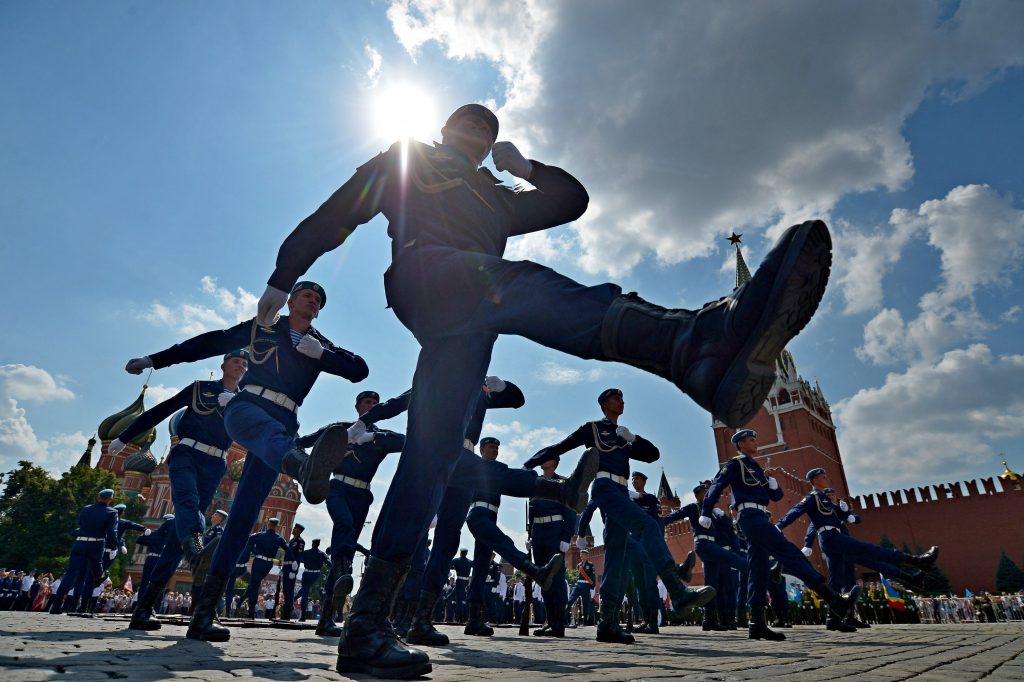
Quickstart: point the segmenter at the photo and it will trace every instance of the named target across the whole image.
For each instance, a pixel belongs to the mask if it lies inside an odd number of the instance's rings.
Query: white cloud
[[[150,385],[146,390],[146,403],[151,407],[176,395],[182,389],[174,387],[170,387],[159,384],[157,385]]]
[[[553,362],[546,362],[542,367],[539,373],[539,378],[544,382],[549,384],[560,385],[576,384],[585,381],[595,381],[603,376],[603,370],[600,368],[594,368],[587,370],[581,370],[573,368]]]
[[[239,286],[233,291],[218,285],[216,278],[206,275],[200,281],[201,291],[212,299],[212,303],[203,303],[185,302],[173,308],[159,302],[154,302],[147,313],[141,317],[155,325],[169,328],[184,336],[191,337],[213,329],[223,328],[238,323],[255,316],[258,297]]]
[[[1013,305],[1000,315],[1000,320],[1007,323],[1011,323],[1015,322],[1019,319],[1022,308],[1020,305]]]
[[[504,257],[509,260],[529,260],[542,263],[553,263],[565,257],[574,246],[573,240],[566,236],[554,237],[546,232],[536,232],[514,238],[509,241]]]
[[[49,439],[39,438],[30,422],[28,412],[19,405],[19,401],[37,404],[58,400],[70,400],[76,396],[45,370],[34,366],[17,364],[0,366],[0,470],[7,471],[15,467],[18,460],[27,460],[50,469],[52,473],[57,473],[72,463],[84,449],[89,436],[81,433],[58,434]]]
[[[72,391],[63,386],[51,375],[41,368],[20,364],[9,364],[0,366],[0,385],[6,397],[14,399],[40,403],[56,400],[67,400],[72,399],[76,396]]]
[[[946,352],[936,364],[918,363],[901,373],[890,373],[881,387],[861,390],[836,404],[833,413],[840,425],[839,442],[851,481],[857,490],[864,491],[936,480],[953,481],[977,471],[976,467],[994,459],[993,440],[1024,437],[1024,355],[995,356],[984,344],[975,344],[965,348]]]
[[[501,442],[499,461],[509,465],[520,465],[542,448],[556,443],[562,440],[566,435],[564,431],[553,427],[541,427],[535,428],[527,426],[517,420],[507,424],[485,423],[481,432],[483,436],[491,436],[498,437]]]
[[[953,17],[943,22],[943,3],[855,3],[779,2],[659,3],[653,11],[638,12],[630,3],[605,3],[581,13],[576,3],[399,0],[388,12],[396,37],[413,56],[428,41],[437,41],[453,60],[480,59],[494,64],[506,85],[499,98],[503,136],[578,175],[598,203],[575,227],[581,252],[577,263],[590,273],[624,274],[651,255],[666,265],[713,253],[715,238],[733,229],[769,226],[772,231],[809,217],[826,217],[842,196],[878,188],[899,189],[913,176],[913,157],[901,128],[929,92],[945,86],[950,97],[968,97],[983,89],[1010,67],[1024,63],[1024,5],[1017,3],[961,3]],[[847,300],[849,306],[877,305],[877,295],[869,290]]]
[[[370,64],[365,75],[368,87],[373,89],[379,81],[382,69],[382,56],[378,50],[368,44],[364,46],[364,52]]]

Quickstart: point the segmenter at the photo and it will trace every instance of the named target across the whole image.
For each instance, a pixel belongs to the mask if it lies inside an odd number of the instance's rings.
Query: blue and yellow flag
[[[890,608],[901,611],[905,609],[905,600],[901,597],[899,592],[895,589],[889,580],[882,575],[880,578]]]

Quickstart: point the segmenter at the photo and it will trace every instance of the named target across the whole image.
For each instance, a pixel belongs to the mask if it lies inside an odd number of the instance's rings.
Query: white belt
[[[737,512],[742,511],[746,509],[755,509],[763,512],[768,513],[768,509],[766,505],[757,504],[757,503],[746,502],[744,503],[740,503],[737,507]]]
[[[468,576],[457,576],[457,580],[468,580],[471,578]]]
[[[623,486],[623,487],[627,486],[627,478],[623,476],[618,475],[605,471],[599,471],[596,476],[597,479],[603,478],[607,478],[618,484]]]
[[[274,558],[261,555],[255,555],[257,559],[261,559],[272,563],[275,559]]]
[[[90,542],[102,542],[106,540],[104,538],[100,538],[81,536],[77,536],[76,539],[77,541]]]
[[[832,530],[840,531],[839,527],[828,525],[830,526],[823,526],[817,529],[817,533],[821,533],[825,531]]]
[[[319,573],[321,569],[306,569],[303,574],[306,574]]]
[[[471,504],[471,509],[476,508],[483,508],[496,513],[499,511],[499,507],[482,501],[478,501]]]
[[[371,483],[339,474],[333,474],[332,478],[346,484],[357,488],[364,489],[368,489]]]
[[[179,444],[189,447],[209,455],[224,459],[226,458],[226,451],[197,441],[189,438],[180,440]]]
[[[247,392],[252,393],[269,401],[277,405],[284,407],[289,410],[295,412],[297,408],[295,401],[288,397],[286,394],[259,386],[249,384],[242,389]]]
[[[705,540],[714,541],[714,537],[709,535],[699,534],[701,535],[695,535],[695,540]]]
[[[559,514],[557,515],[552,515],[540,517],[534,519],[533,523],[540,524],[558,521],[563,521],[563,516]]]
[[[464,440],[464,448],[472,452],[475,452],[475,445],[470,439],[466,438]]]

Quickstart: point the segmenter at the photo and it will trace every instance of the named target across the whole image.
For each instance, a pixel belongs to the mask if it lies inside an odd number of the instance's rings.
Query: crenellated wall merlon
[[[937,484],[891,491],[885,491],[855,496],[852,501],[855,509],[860,511],[890,507],[941,502],[1008,493],[1022,493],[1020,489],[1005,484],[997,477]]]

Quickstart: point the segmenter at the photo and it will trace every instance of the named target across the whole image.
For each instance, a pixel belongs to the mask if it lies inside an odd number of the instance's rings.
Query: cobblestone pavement
[[[639,637],[636,645],[624,647],[595,643],[593,627],[575,629],[563,640],[518,637],[518,629],[499,628],[490,639],[463,636],[459,627],[442,627],[452,639],[451,647],[431,650],[434,680],[520,680],[560,678],[619,680],[662,678],[714,680],[782,679],[797,681],[837,680],[852,677],[859,682],[882,680],[1024,680],[1024,625],[957,625],[876,626],[862,632],[846,634],[826,632],[823,627],[797,627],[786,631],[787,641],[776,644],[747,640],[745,632],[705,633],[694,627],[666,627],[661,635]],[[184,625],[166,625],[157,632],[143,633],[126,630],[127,620],[114,616],[89,619],[45,614],[0,612],[0,681],[130,679],[128,680],[195,679],[341,680],[334,670],[336,640],[317,637],[310,628],[234,627],[230,642],[214,644],[184,639]]]

